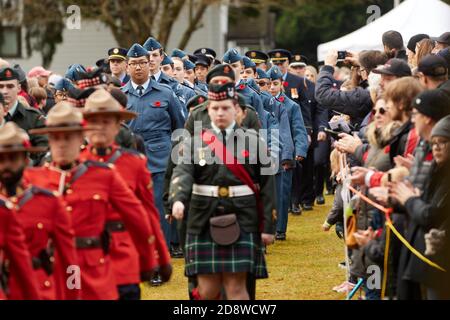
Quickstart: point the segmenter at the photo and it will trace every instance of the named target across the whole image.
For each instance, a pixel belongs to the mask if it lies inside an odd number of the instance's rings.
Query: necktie
[[[144,90],[143,85],[142,87],[141,85],[137,87],[137,91],[140,97],[141,95],[142,97]]]
[[[12,121],[12,115],[11,117],[10,113],[7,113],[4,118],[6,122]]]
[[[156,81],[156,79],[154,75],[151,76],[152,80]]]

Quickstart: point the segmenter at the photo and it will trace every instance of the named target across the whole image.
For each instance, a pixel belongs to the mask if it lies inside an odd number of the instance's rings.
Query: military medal
[[[202,148],[200,148],[199,151],[199,165],[203,167],[204,166],[206,165],[205,154],[205,150]]]
[[[297,88],[291,88],[291,95],[293,99],[297,99],[299,98],[299,94],[298,93]]]

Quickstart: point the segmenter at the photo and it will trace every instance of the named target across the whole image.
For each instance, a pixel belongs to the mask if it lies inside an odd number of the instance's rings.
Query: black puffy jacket
[[[333,85],[337,81],[333,78],[334,68],[330,66],[324,66],[320,72],[316,84],[315,96],[318,103],[329,108],[330,109],[350,116],[352,124],[360,124],[372,109],[373,105],[369,91],[361,87],[358,87],[350,91],[340,91]]]

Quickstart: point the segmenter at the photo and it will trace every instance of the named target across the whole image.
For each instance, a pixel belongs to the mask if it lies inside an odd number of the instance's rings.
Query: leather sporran
[[[229,214],[227,215],[223,215],[212,217],[210,220],[210,234],[213,241],[217,244],[223,246],[228,246],[233,244],[239,240],[240,236],[240,227],[238,223],[236,214]]]

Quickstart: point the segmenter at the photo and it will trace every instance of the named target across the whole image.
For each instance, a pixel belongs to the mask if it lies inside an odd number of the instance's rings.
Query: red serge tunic
[[[129,231],[138,252],[141,272],[148,272],[154,270],[157,266],[155,254],[155,238],[143,207],[140,202],[130,190],[118,173],[111,166],[90,161],[86,161],[69,171],[63,171],[52,165],[48,164],[40,168],[31,168],[25,172],[25,177],[33,184],[56,191],[62,194],[66,205],[66,209],[71,215],[76,238],[101,238],[111,206],[118,212],[126,227]],[[117,285],[109,256],[101,247],[87,248],[81,248],[77,247],[78,262],[81,273],[81,299],[90,300],[109,300],[118,299]]]
[[[158,259],[158,266],[164,266],[170,264],[170,255],[160,225],[159,214],[154,204],[154,199],[151,175],[147,167],[147,160],[145,156],[137,152],[113,146],[111,151],[108,155],[104,156],[95,155],[92,151],[92,147],[88,146],[82,151],[81,158],[84,160],[92,160],[110,164],[114,164],[115,169],[121,176],[135,195],[140,200],[144,207],[155,236],[155,247]],[[118,285],[122,285],[139,283],[139,273],[138,254],[128,230],[112,233],[112,243],[110,255],[113,263],[113,267]],[[121,216],[112,208],[107,217],[108,221],[112,221],[121,222]]]

